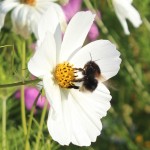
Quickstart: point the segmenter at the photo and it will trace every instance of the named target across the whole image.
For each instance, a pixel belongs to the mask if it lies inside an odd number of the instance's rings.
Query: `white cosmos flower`
[[[135,28],[139,27],[140,26],[142,22],[139,12],[132,6],[132,1],[134,0],[112,0],[113,5],[117,16],[124,30],[125,34],[129,35],[130,34],[127,23],[126,19],[127,19],[132,23]]]
[[[56,27],[55,33],[51,34],[50,29],[46,32],[46,26],[41,23],[39,27],[39,37],[42,37],[41,43],[37,45],[35,53],[28,63],[28,68],[31,73],[35,76],[42,79],[44,88],[45,90],[46,96],[51,106],[49,113],[47,124],[49,132],[53,139],[58,142],[62,145],[68,145],[71,143],[81,146],[89,146],[92,142],[96,141],[97,136],[101,134],[102,124],[100,119],[106,115],[107,111],[110,107],[111,96],[109,91],[103,83],[99,82],[97,87],[95,91],[91,92],[86,92],[78,89],[70,88],[65,88],[59,83],[63,80],[65,84],[69,83],[66,81],[69,81],[73,83],[72,79],[73,75],[72,70],[75,68],[83,68],[86,63],[91,60],[90,54],[92,56],[92,60],[97,60],[96,62],[100,68],[102,75],[106,80],[117,74],[120,67],[121,59],[119,58],[120,54],[116,49],[115,45],[107,40],[98,40],[84,46],[83,45],[88,32],[96,16],[89,11],[85,12],[80,12],[75,15],[71,20],[68,25],[62,41],[62,37],[57,20],[57,19],[53,22],[57,22]],[[52,18],[57,15],[52,11]],[[40,22],[47,22],[46,17]],[[67,62],[69,67],[66,66]]]
[[[25,38],[27,38],[28,37],[30,33],[34,32],[36,36],[37,29],[37,26],[42,16],[47,10],[48,9],[54,8],[57,13],[58,17],[59,17],[59,21],[63,30],[65,29],[66,23],[65,17],[61,7],[57,4],[54,2],[58,0],[4,0],[0,2],[0,31],[4,24],[4,20],[7,13],[11,10],[13,10],[11,14],[12,23],[14,32],[21,35]],[[51,21],[52,23],[52,20]]]

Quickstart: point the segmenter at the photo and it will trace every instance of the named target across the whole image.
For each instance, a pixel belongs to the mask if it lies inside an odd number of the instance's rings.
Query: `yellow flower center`
[[[67,62],[63,62],[65,63],[58,64],[56,67],[54,74],[56,80],[58,85],[63,88],[69,88],[74,85],[73,82],[75,78],[75,73],[73,67],[74,66]]]
[[[32,6],[35,5],[36,1],[37,0],[21,0],[21,3],[27,4]]]

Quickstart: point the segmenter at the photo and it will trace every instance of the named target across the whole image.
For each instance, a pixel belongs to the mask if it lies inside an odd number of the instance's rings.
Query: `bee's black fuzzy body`
[[[86,63],[84,67],[82,72],[83,76],[83,84],[82,86],[87,90],[92,92],[97,88],[98,84],[98,78],[100,77],[101,73],[99,66],[93,61],[90,61]]]

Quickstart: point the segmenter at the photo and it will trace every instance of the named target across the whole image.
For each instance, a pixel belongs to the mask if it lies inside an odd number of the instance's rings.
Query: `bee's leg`
[[[80,78],[78,79],[74,79],[73,82],[83,82],[84,80],[84,78]]]
[[[74,68],[74,73],[78,73],[76,72],[78,71],[82,72],[83,75],[85,75],[85,70],[82,68]]]
[[[71,85],[67,88],[70,88],[79,89],[79,86],[73,85]]]
[[[85,70],[81,68],[73,68],[73,69],[81,72]]]

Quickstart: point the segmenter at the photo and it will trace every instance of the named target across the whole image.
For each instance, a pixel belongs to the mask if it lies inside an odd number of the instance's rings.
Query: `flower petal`
[[[53,34],[54,34],[57,27],[59,23],[57,14],[54,8],[52,7],[50,7],[44,14],[41,18],[41,19],[38,26],[38,31],[37,35],[38,33],[37,37],[38,39],[42,39],[43,40],[45,36],[45,33],[48,31],[52,33]]]
[[[116,10],[116,14],[123,28],[125,34],[128,35],[130,34],[128,27],[127,22],[125,17],[118,13],[117,12]]]
[[[0,2],[0,31],[3,26],[4,24],[5,17],[8,12],[19,4],[18,2],[5,0],[6,1]]]
[[[93,142],[96,140],[97,136],[101,134],[102,125],[100,119],[101,118],[106,115],[107,110],[110,108],[110,101],[111,97],[109,92],[106,87],[102,84],[100,82],[98,89],[99,90],[96,90],[92,93],[83,93],[77,90],[72,89],[68,95],[66,95],[67,97],[63,96],[62,105],[62,120],[54,120],[51,116],[51,114],[49,114],[48,123],[47,121],[48,129],[53,139],[58,142],[62,145],[67,145],[71,142],[76,145],[81,146],[88,146]]]
[[[45,18],[47,15],[47,19],[49,20],[46,20],[50,22],[47,22],[51,24],[49,26],[47,25],[46,27],[49,27],[52,32],[54,33],[55,29],[58,25],[59,23],[63,32],[64,30],[65,32],[66,24],[67,26],[65,16],[63,11],[61,7],[57,4],[53,2],[49,1],[38,1],[37,5],[38,7],[36,9],[37,12],[41,13],[41,17],[44,13]],[[44,23],[40,23],[43,25],[44,25],[45,21]],[[49,29],[47,28],[43,30]],[[54,23],[53,21],[54,19]],[[51,26],[52,24],[52,28]]]
[[[38,26],[40,22],[39,20],[43,19],[42,18],[42,14],[39,10],[38,12],[38,7],[37,9],[31,8],[29,17],[28,17],[30,24],[31,31],[33,32],[37,40],[39,38],[38,35]]]
[[[29,14],[31,15],[30,12],[31,10],[29,6],[22,4],[19,5],[19,6],[14,9],[11,15],[12,22],[13,26],[13,31],[18,34],[22,35],[24,38],[28,38],[31,32],[30,24],[28,23],[30,23]]]
[[[28,68],[31,73],[35,76],[38,77],[43,78],[44,75],[52,71],[53,71],[53,69],[56,65],[56,46],[54,38],[52,34],[48,32],[45,36],[45,38],[41,44],[40,46],[37,46],[36,51],[34,55],[30,60],[28,63]]]
[[[58,118],[58,121],[61,116],[62,108],[61,102],[62,104],[61,99],[60,89],[58,85],[58,84],[55,83],[53,79],[53,76],[49,73],[50,74],[46,74],[43,79],[43,84],[45,91],[46,96],[48,101],[49,101],[51,108],[50,110],[52,119],[57,120]]]
[[[129,20],[133,25],[133,26],[137,28],[138,27],[141,25],[142,21],[140,15],[137,10],[133,7],[131,3],[132,3],[132,0],[121,0],[123,1],[118,0],[114,0],[112,1],[115,9],[116,14],[124,30],[125,34],[128,34],[126,35],[130,34],[129,29],[128,31],[128,26],[126,20],[126,19],[130,19]]]
[[[51,6],[42,17],[38,26],[38,34],[37,32],[36,37],[39,39],[38,44],[40,44],[43,40],[45,36],[46,32],[52,32],[50,33],[54,34],[54,36],[56,44],[56,52],[58,57],[58,53],[59,55],[62,39],[62,35],[60,26],[58,18],[58,16],[55,9]]]
[[[47,126],[50,133],[50,134],[54,140],[59,142],[62,145],[69,145],[69,144],[71,141],[71,132],[70,134],[71,127],[71,123],[70,108],[69,101],[67,100],[68,95],[67,91],[66,93],[61,91],[61,102],[62,112],[60,117],[59,118],[57,117],[54,118],[53,115],[51,108],[49,114],[47,124]]]
[[[136,29],[137,28],[142,24],[142,22],[139,12],[131,5],[129,5],[128,10],[127,19],[129,19],[129,20],[133,25]]]
[[[131,4],[133,1],[134,0],[126,0],[127,2]]]
[[[101,71],[102,75],[104,78],[106,80],[117,74],[118,70],[119,71],[121,60],[119,57],[120,56],[120,52],[116,50],[116,47],[112,43],[107,40],[99,40],[92,42],[79,50],[74,54],[72,56],[69,61],[71,63],[77,68],[83,68],[86,63],[91,60],[95,61],[99,66]]]
[[[58,4],[54,3],[50,4],[52,5],[52,8],[53,6],[56,11],[58,16],[58,18],[60,23],[61,29],[63,32],[65,31],[67,24],[66,20],[65,15],[62,9]]]
[[[60,57],[60,61],[66,61],[71,54],[76,50],[82,47],[82,46],[87,35],[94,20],[95,17],[96,16],[89,11],[85,11],[87,12],[80,12],[75,15],[71,20],[69,23],[64,36],[61,48]]]
[[[6,13],[15,7],[21,4],[18,4],[20,3],[15,0],[6,0],[1,2],[0,3],[0,11],[4,13]]]

